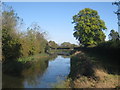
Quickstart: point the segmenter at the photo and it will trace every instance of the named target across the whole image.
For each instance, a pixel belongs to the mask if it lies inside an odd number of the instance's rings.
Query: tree
[[[26,62],[29,60],[27,59],[21,59],[21,60],[18,58],[24,57],[28,57],[28,56],[37,54],[44,53],[46,49],[48,41],[45,38],[46,33],[41,31],[39,30],[41,30],[38,24],[32,24],[32,26],[28,28],[26,32],[19,32],[19,30],[18,26],[23,23],[21,23],[21,19],[20,19],[12,8],[5,5],[3,5],[2,16],[1,18],[0,16],[0,20],[2,20],[2,53],[3,67],[3,72],[6,73],[10,74],[11,73],[16,75],[17,74],[21,73],[24,63],[23,65],[22,61]],[[31,60],[33,60],[32,58]]]
[[[71,47],[73,45],[69,42],[64,42],[60,45],[63,47]]]
[[[18,22],[20,19],[11,7],[9,7],[3,4],[4,10],[3,8],[2,15],[2,56],[3,60],[8,60],[10,61],[14,59],[14,60],[19,57],[20,57],[21,53],[20,51],[21,45],[19,41],[19,38],[16,31],[16,28],[18,24]]]
[[[114,32],[116,31],[112,29],[110,32],[109,37],[109,39],[114,41],[115,40],[116,41],[117,39],[118,41],[120,37],[118,32]]]
[[[59,47],[58,46],[58,44],[54,41],[49,41],[49,46],[55,48]]]
[[[46,33],[41,31],[40,33],[41,28],[40,27],[40,26],[36,24],[32,24],[32,28],[31,25],[28,29],[27,27],[27,32],[23,33],[22,35],[22,32],[20,36],[21,36],[20,42],[21,44],[21,48],[22,56],[26,56],[24,57],[31,55],[39,54],[40,53],[44,53],[46,48],[47,43],[48,43],[46,39],[45,40],[45,35],[44,34]]]
[[[100,19],[100,16],[99,16],[97,11],[89,8],[84,8],[86,9],[81,10],[78,14],[73,16],[73,22],[71,22],[75,24],[74,28],[74,32],[73,34],[76,39],[82,44],[86,46],[89,45],[93,44],[97,44],[105,40],[105,36],[106,37],[102,30],[103,30],[107,29],[103,20]]]

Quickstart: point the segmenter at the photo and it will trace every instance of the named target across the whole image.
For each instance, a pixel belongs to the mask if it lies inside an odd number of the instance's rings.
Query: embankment
[[[92,49],[94,48],[86,48],[77,50],[72,56],[71,59],[71,65],[69,77],[70,78],[72,79],[69,84],[71,88],[114,88],[119,87],[120,83],[119,81],[120,77],[120,74],[118,70],[119,68],[118,62],[117,64],[118,59],[116,58],[118,54],[117,52],[113,52],[115,51],[117,51],[117,49],[115,50],[112,52],[110,52],[111,50],[106,49],[106,50],[96,48]],[[105,53],[102,53],[103,52]],[[109,56],[110,55],[112,56]]]

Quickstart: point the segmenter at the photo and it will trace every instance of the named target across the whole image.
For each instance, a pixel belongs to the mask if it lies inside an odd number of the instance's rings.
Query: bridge
[[[49,46],[50,48],[50,50],[46,52],[49,54],[54,55],[62,55],[69,56],[71,53],[71,51],[76,50],[81,48],[79,47],[57,47],[57,48]]]
[[[57,50],[62,49],[67,49],[72,50],[80,48],[81,47],[57,47],[57,48],[49,46],[51,49],[59,49]]]

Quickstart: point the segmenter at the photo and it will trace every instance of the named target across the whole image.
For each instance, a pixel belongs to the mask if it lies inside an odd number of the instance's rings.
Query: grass
[[[103,57],[101,58],[97,56],[97,57],[94,55],[89,53],[89,54],[83,51],[78,51],[74,53],[71,58],[71,70],[69,76],[72,80],[70,83],[73,83],[72,86],[69,84],[71,88],[119,88],[120,82],[118,82],[118,81],[120,77],[120,75],[117,73],[112,74],[110,69],[108,73],[108,69],[105,68],[101,59],[103,59]],[[114,66],[112,63],[113,67],[110,67],[109,66],[109,61],[107,66],[107,63],[105,63],[106,67],[109,67],[109,70],[110,68],[111,70]],[[104,59],[105,61],[105,58]]]
[[[119,58],[119,54],[118,51],[120,50],[113,50],[115,49],[109,50],[111,49],[106,50],[101,48],[101,52],[98,48],[98,50],[96,49],[92,49],[92,48],[89,50],[83,50],[84,54],[85,52],[86,57],[90,57],[91,59],[90,58],[91,62],[95,63],[93,64],[98,64],[98,68],[99,66],[103,68],[101,69],[105,69],[109,74],[120,74],[120,72],[117,71],[120,69],[119,63],[118,65]]]
[[[82,76],[74,81],[74,88],[114,88],[118,87],[118,86],[120,83],[118,82],[118,78],[120,78],[120,76],[116,75],[111,75],[99,69],[96,70],[98,71],[95,71],[96,78],[97,77],[100,79],[89,78],[85,76]]]
[[[59,83],[52,84],[52,87],[55,88],[61,88],[68,89],[66,88],[70,89],[69,85],[70,83],[70,79],[66,79],[68,80],[63,81],[65,80],[61,81],[57,82]]]
[[[26,57],[22,57],[18,59],[18,62],[20,62],[24,64],[24,63],[32,61],[36,61],[40,59],[44,60],[45,57],[45,59],[50,57],[48,54],[44,53],[40,54],[39,54],[31,56]]]

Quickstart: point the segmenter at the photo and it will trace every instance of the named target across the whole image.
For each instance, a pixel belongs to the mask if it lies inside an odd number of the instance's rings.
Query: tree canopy
[[[2,60],[7,60],[5,59],[9,60],[14,58],[14,59],[18,58],[21,54],[20,49],[21,45],[19,41],[19,38],[16,31],[17,31],[16,28],[20,19],[17,15],[12,8],[5,5],[3,5],[4,9],[3,7],[2,18]]]
[[[54,41],[49,41],[48,43],[50,47],[57,48],[58,46],[58,44]]]
[[[100,16],[99,16],[97,11],[89,8],[86,8],[80,11],[79,12],[79,13],[73,16],[73,20],[72,24],[73,22],[75,26],[74,27],[74,32],[73,34],[76,39],[82,44],[86,46],[89,45],[93,44],[97,44],[105,40],[105,36],[106,37],[102,30],[103,30],[107,29],[103,20],[100,19]]]
[[[119,40],[120,37],[118,32],[114,32],[116,31],[112,29],[110,32],[109,37],[110,40]]]
[[[73,44],[72,44],[69,42],[63,42],[61,45],[61,47],[69,47],[70,48],[77,47],[77,45]]]
[[[41,54],[39,53],[44,53],[48,42],[45,38],[45,34],[47,33],[41,31],[41,29],[39,25],[35,24],[33,24],[29,27],[27,29],[25,32],[19,32],[18,28],[17,28],[20,23],[22,23],[21,20],[23,20],[19,17],[18,16],[15,12],[12,7],[7,6],[3,4],[3,8],[4,6],[2,13],[2,60],[5,61],[13,61],[13,59],[16,60],[20,57],[26,57],[30,55]]]

